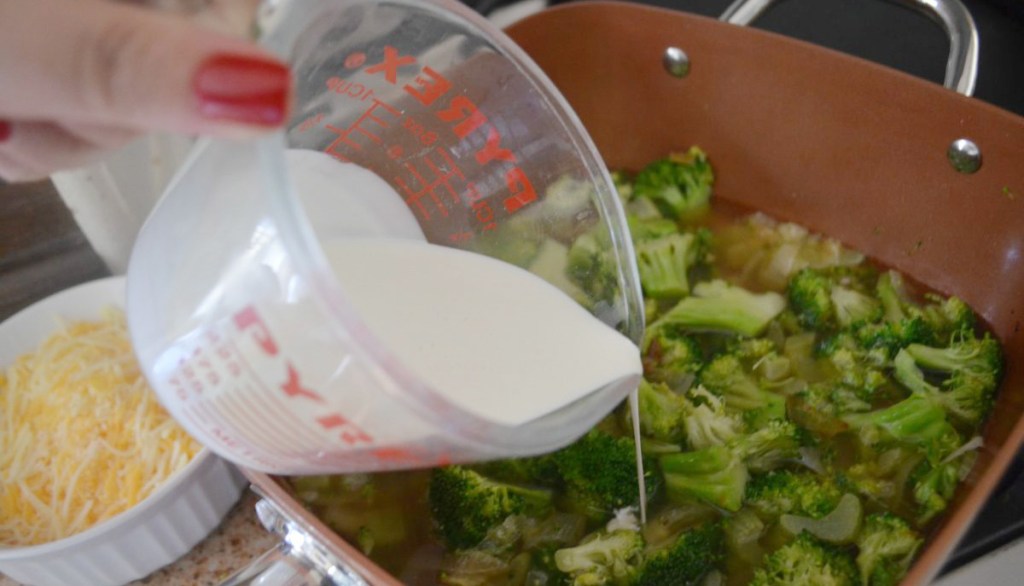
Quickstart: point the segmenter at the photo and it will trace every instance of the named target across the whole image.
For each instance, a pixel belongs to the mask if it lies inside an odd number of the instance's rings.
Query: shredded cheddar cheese
[[[122,312],[110,309],[100,321],[68,323],[33,352],[20,357],[0,375],[0,545],[12,547],[40,544],[76,534],[139,503],[194,457],[201,447],[165,413],[141,374],[130,345]]]

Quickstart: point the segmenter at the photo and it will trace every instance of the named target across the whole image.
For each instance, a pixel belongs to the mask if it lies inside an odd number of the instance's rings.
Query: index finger
[[[111,2],[88,2],[80,0],[0,0],[0,77],[5,89],[0,95],[0,118],[31,120],[57,120],[95,124],[111,124],[144,130],[232,135],[279,125],[286,116],[290,79],[286,65],[256,45],[213,32],[181,17]]]

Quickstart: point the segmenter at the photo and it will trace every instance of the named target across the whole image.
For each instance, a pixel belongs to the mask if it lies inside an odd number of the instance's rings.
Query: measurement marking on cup
[[[362,52],[355,52],[345,57],[344,64],[345,69],[354,69],[362,66],[366,60],[366,54]]]
[[[221,415],[204,402],[203,408],[198,415],[202,417],[213,426],[203,423],[202,428],[208,428],[214,437],[226,448],[230,450],[241,450],[241,455],[265,466],[274,466],[278,463],[273,460],[261,457],[253,451],[251,442],[245,440],[225,431],[231,427]],[[197,414],[191,411],[189,413],[193,416]]]
[[[266,400],[255,402],[255,406],[261,408],[263,416],[285,425],[285,433],[289,436],[300,436],[305,442],[316,445],[322,442],[322,437],[309,430],[308,426],[304,425],[301,419],[291,414],[288,403],[279,399],[270,389],[264,386],[258,381],[252,381],[251,384],[261,388],[251,393]]]
[[[358,101],[366,101],[374,97],[373,89],[360,83],[347,80],[337,77],[332,77],[327,80],[327,86],[329,90],[336,94],[352,98]]]
[[[318,445],[322,443],[322,437],[309,430],[308,426],[299,418],[292,415],[288,403],[280,398],[278,393],[268,385],[264,384],[257,369],[245,359],[235,343],[231,342],[239,361],[243,364],[249,375],[246,382],[253,386],[247,395],[254,398],[259,397],[266,401],[253,402],[258,405],[269,405],[271,419],[275,421],[286,419],[290,435],[301,435],[307,444]]]
[[[298,125],[297,132],[305,132],[315,127],[322,121],[324,117],[324,113],[319,113],[306,119]]]
[[[373,444],[373,438],[350,419],[330,407],[318,392],[303,385],[300,374],[291,361],[280,353],[279,347],[254,306],[247,306],[235,314],[234,323],[240,334],[249,338],[262,352],[266,358],[276,358],[274,366],[282,371],[279,379],[278,396],[285,396],[296,405],[302,404],[308,407],[314,406],[318,409],[308,409],[311,422],[330,432],[332,436],[348,445]]]
[[[249,457],[255,459],[258,451],[286,449],[299,454],[306,446],[320,446],[326,437],[349,448],[374,445],[373,437],[327,402],[321,394],[304,383],[299,369],[282,350],[255,307],[247,306],[233,315],[231,323],[238,335],[210,330],[204,332],[197,345],[181,360],[170,374],[169,379],[183,405],[186,415],[201,428],[218,427],[217,441],[246,451]],[[276,383],[268,382],[268,373],[275,373]],[[228,425],[233,420],[239,425]]]
[[[302,445],[309,443],[309,438],[296,438],[300,434],[294,433],[302,426],[289,425],[285,417],[275,417],[273,413],[264,408],[262,401],[243,401],[241,397],[224,395],[220,398],[223,407],[233,414],[240,415],[239,419],[248,423],[255,429],[259,429],[259,438],[262,443],[273,443],[275,451],[280,453],[286,448],[297,450],[301,449]],[[303,441],[295,441],[299,439]]]
[[[250,386],[247,393],[243,392],[247,396],[253,398],[261,398],[266,401],[252,401],[258,405],[270,404],[270,416],[274,420],[288,419],[290,430],[303,435],[305,440],[314,444],[319,444],[322,438],[308,431],[300,419],[291,415],[288,404],[278,398],[277,394],[273,389],[262,382],[258,370],[244,358],[235,344],[231,342],[235,349],[235,353],[239,356],[238,360],[243,364],[249,375],[244,382],[240,382],[239,385],[246,383]]]
[[[465,176],[447,151],[436,147],[433,152],[436,158],[425,156],[420,159],[418,166],[412,161],[406,163],[405,167],[413,180],[412,184],[400,177],[396,179],[399,188],[406,196],[405,202],[427,220],[431,219],[431,212],[423,202],[425,197],[442,217],[447,217],[449,213],[447,202],[458,201],[460,190],[453,182],[465,183]]]
[[[502,132],[470,97],[456,90],[452,82],[439,72],[426,65],[421,65],[415,55],[403,55],[394,46],[385,46],[378,62],[367,64],[360,72],[355,65],[357,53],[350,54],[345,61],[346,75],[365,75],[360,82],[331,75],[325,82],[331,92],[347,99],[372,102],[366,112],[347,129],[327,125],[327,129],[339,135],[324,151],[343,161],[351,161],[367,147],[366,140],[380,148],[394,160],[414,149],[391,144],[380,135],[399,122],[417,144],[428,145],[446,139],[429,128],[427,118],[440,123],[450,138],[461,141],[478,132],[484,133],[484,140],[471,143],[476,150],[468,152],[465,159],[481,166],[502,166],[505,172],[498,174],[498,169],[489,170],[486,174],[502,176],[507,194],[501,200],[501,206],[509,215],[538,199],[531,179],[519,163],[518,155],[504,145]],[[375,79],[392,86],[399,87],[416,102],[412,105],[428,108],[424,114],[414,118],[406,112],[411,108],[384,103],[376,97],[369,85]],[[388,133],[387,139],[398,140]],[[359,53],[359,61],[367,57]],[[426,212],[421,205],[417,210]]]
[[[438,136],[436,132],[427,130],[423,124],[419,122],[412,116],[406,115],[402,121],[402,127],[409,131],[409,133],[425,146],[430,146],[437,142]]]
[[[258,454],[267,451],[266,442],[273,439],[275,453],[267,454],[268,458],[279,461],[295,455],[281,449],[288,442],[282,443],[287,436],[268,437],[265,433],[267,429],[265,421],[258,420],[258,425],[252,425],[251,413],[243,412],[237,408],[237,401],[231,400],[226,396],[220,396],[215,406],[218,413],[222,415],[221,422],[222,434],[225,434],[222,429],[231,429],[236,430],[235,446],[245,450],[250,458],[262,458]]]
[[[323,150],[325,152],[343,161],[349,161],[348,156],[338,150],[339,146],[345,145],[357,151],[363,150],[363,144],[356,141],[354,135],[359,135],[378,145],[382,144],[382,138],[376,132],[390,128],[392,124],[383,117],[390,116],[398,119],[400,112],[388,104],[375,99],[370,107],[350,126],[344,129],[331,125],[325,125],[328,130],[336,133],[338,137]],[[371,125],[377,125],[380,129],[373,129]]]
[[[289,439],[288,427],[283,428],[279,425],[280,420],[276,419],[270,414],[259,408],[260,402],[256,396],[253,400],[243,401],[233,395],[222,395],[217,399],[223,409],[236,416],[243,421],[249,422],[255,429],[259,429],[260,438],[264,441],[274,442],[275,446],[280,446],[281,442]]]

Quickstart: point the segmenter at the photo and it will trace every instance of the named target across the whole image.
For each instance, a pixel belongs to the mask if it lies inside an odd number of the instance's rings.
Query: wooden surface
[[[90,246],[51,183],[44,181],[27,184],[0,184],[0,321],[34,301],[72,285],[104,276],[110,273]]]

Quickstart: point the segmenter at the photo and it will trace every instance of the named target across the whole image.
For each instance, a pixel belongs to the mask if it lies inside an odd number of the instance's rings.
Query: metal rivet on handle
[[[976,172],[980,167],[982,163],[982,158],[980,149],[972,140],[961,138],[952,142],[947,150],[947,157],[954,168],[961,173],[970,174]]]
[[[683,78],[689,73],[690,67],[690,61],[688,55],[681,49],[677,47],[668,47],[663,56],[663,68],[671,75],[678,78]]]

